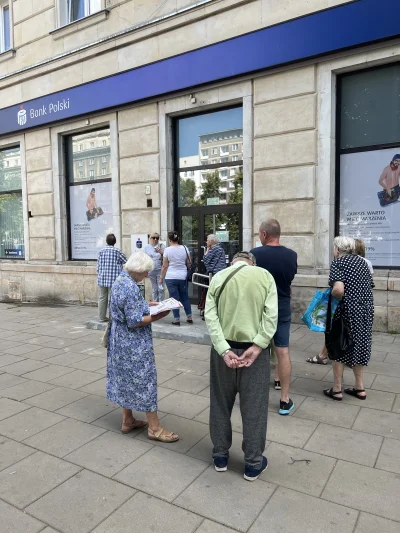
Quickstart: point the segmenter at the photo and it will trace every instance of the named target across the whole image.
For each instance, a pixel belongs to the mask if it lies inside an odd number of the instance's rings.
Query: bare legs
[[[127,409],[123,408],[122,423],[122,429],[125,430],[132,426],[136,421],[139,425],[137,427],[141,427],[145,425],[144,421],[135,420],[131,409]],[[161,428],[159,421],[158,414],[157,412],[146,412],[147,421],[149,429],[154,433],[158,432]],[[179,436],[173,433],[171,438],[176,438]]]
[[[289,391],[291,376],[291,364],[289,352],[289,347],[275,347],[275,351],[278,361],[278,365],[277,365],[279,377],[281,382],[281,401],[285,402],[289,402]]]
[[[353,367],[353,371],[355,379],[355,387],[353,387],[357,390],[364,390],[363,375],[363,373],[364,367],[360,365],[357,365]],[[362,397],[366,396],[366,392],[360,392],[359,391],[358,396]]]
[[[345,364],[334,361],[332,364],[333,368],[334,379],[333,392],[338,392],[342,390],[342,381],[344,369]],[[337,398],[341,398],[343,394],[339,394],[338,393]]]

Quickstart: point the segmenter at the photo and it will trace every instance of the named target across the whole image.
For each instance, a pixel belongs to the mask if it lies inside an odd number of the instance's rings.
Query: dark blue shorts
[[[289,346],[290,333],[291,319],[291,315],[286,314],[282,317],[278,315],[278,323],[276,332],[273,338],[274,345],[279,348],[279,347],[284,348]]]

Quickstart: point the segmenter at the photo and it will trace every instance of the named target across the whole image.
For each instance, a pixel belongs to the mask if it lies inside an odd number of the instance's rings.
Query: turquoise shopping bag
[[[326,320],[328,300],[331,289],[326,289],[325,291],[317,290],[310,304],[301,319],[306,326],[312,331],[319,332],[325,332],[326,326]],[[332,298],[332,318],[336,310],[339,300]]]

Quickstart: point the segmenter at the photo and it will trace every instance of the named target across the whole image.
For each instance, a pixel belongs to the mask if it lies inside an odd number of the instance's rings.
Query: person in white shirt
[[[157,302],[161,302],[164,298],[164,286],[162,282],[160,282],[163,257],[164,252],[165,248],[164,244],[159,244],[160,237],[157,232],[152,232],[149,244],[145,246],[144,251],[146,253],[153,259],[154,266],[154,270],[149,274],[149,278],[151,282],[152,288],[152,301]]]

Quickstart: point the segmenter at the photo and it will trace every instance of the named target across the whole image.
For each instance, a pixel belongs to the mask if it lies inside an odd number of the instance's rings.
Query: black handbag
[[[188,261],[190,266],[187,265],[187,275],[186,279],[189,281],[192,281],[193,273],[196,272],[196,268],[193,264],[190,258],[188,251],[188,249],[184,246]]]
[[[354,341],[350,329],[344,319],[344,302],[342,298],[338,305],[340,308],[340,318],[332,322],[331,317],[331,303],[332,295],[330,294],[328,302],[326,322],[325,341],[329,359],[336,360],[344,355],[343,354],[350,350],[354,347]]]

